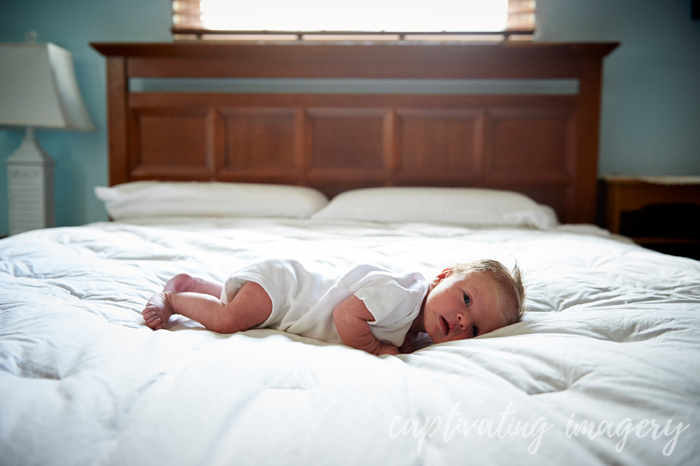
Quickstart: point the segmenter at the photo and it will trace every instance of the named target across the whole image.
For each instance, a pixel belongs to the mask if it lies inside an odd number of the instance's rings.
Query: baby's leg
[[[262,323],[268,318],[272,311],[272,303],[270,298],[261,286],[253,282],[246,282],[237,293],[232,301],[226,304],[209,294],[188,292],[178,292],[168,291],[154,295],[149,302],[144,310],[144,318],[149,326],[154,329],[164,328],[171,314],[180,314],[197,321],[208,329],[221,333],[233,333],[249,329]]]
[[[191,292],[207,294],[219,298],[221,295],[223,285],[221,283],[212,281],[201,277],[197,277],[183,273],[175,276],[167,282],[163,290],[165,292],[169,291],[180,292]]]
[[[162,329],[166,328],[168,320],[174,312],[165,294],[167,292],[187,292],[200,293],[213,296],[219,299],[222,289],[222,284],[199,277],[197,277],[182,273],[175,276],[168,281],[165,286],[163,292],[154,294],[149,300],[142,312],[146,324],[154,330]]]

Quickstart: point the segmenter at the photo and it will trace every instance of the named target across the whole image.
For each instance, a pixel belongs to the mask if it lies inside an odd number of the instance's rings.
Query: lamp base
[[[27,128],[27,133],[20,146],[6,161],[8,176],[9,206],[9,220],[10,234],[12,235],[35,229],[51,227],[55,226],[54,203],[54,181],[53,171],[54,161],[36,144],[33,128]]]

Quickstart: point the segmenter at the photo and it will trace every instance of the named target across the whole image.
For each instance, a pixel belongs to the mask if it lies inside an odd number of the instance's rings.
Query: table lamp
[[[26,127],[26,134],[20,146],[6,161],[8,168],[9,214],[10,235],[30,230],[55,226],[54,208],[53,159],[39,147],[34,137],[34,127],[76,130],[91,130],[95,129],[82,101],[75,77],[71,52],[50,43],[40,44],[33,41],[36,36],[29,33],[29,43],[0,43],[0,126]]]

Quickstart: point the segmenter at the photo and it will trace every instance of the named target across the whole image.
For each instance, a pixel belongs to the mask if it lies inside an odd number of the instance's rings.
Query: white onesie
[[[334,324],[333,311],[340,303],[354,294],[362,300],[374,318],[374,322],[369,322],[372,334],[380,341],[398,346],[402,344],[412,323],[418,316],[424,298],[428,290],[428,283],[420,273],[395,274],[373,265],[361,264],[336,277],[330,277],[308,270],[295,260],[267,260],[250,265],[232,274],[224,284],[221,299],[224,303],[230,302],[245,282],[252,281],[262,286],[271,298],[272,312],[269,318],[256,328],[271,328],[332,343],[342,343]]]

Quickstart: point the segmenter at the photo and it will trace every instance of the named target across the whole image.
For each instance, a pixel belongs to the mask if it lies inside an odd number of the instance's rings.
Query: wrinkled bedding
[[[16,465],[431,464],[598,464],[645,465],[700,464],[700,262],[651,252],[592,228],[563,227],[555,230],[473,229],[424,224],[392,224],[255,219],[169,220],[153,223],[104,223],[31,232],[0,240],[0,465]],[[429,278],[454,262],[486,256],[512,266],[516,259],[525,276],[528,310],[524,321],[475,339],[432,346],[409,355],[376,357],[353,349],[268,330],[255,330],[232,335],[215,334],[182,317],[172,319],[168,330],[153,331],[145,326],[140,313],[146,300],[173,275],[183,271],[222,280],[232,271],[257,259],[289,257],[329,267],[344,267],[353,262],[369,262],[397,270],[417,270]]]

